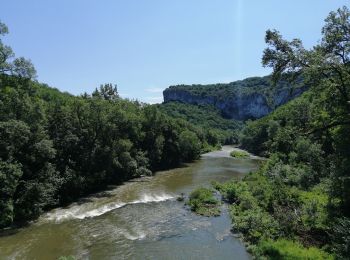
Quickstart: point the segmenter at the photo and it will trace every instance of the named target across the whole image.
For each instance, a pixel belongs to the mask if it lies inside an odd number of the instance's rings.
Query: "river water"
[[[179,202],[175,199],[183,192],[186,196],[195,188],[201,186],[210,186],[211,181],[223,182],[235,178],[240,178],[249,172],[257,169],[259,162],[258,158],[240,159],[230,158],[229,153],[233,148],[225,145],[222,150],[202,155],[201,159],[184,167],[157,173],[155,176],[136,179],[116,188],[84,199],[65,208],[59,208],[46,213],[37,221],[27,227],[0,236],[0,259],[56,259],[60,256],[72,255],[79,259],[251,259],[240,241],[230,231],[231,225],[226,206],[222,206],[223,214],[219,217],[203,217],[195,215],[186,208],[183,202]]]

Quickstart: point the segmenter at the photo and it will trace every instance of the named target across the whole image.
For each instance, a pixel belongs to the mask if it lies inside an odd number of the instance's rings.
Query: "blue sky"
[[[117,83],[120,94],[124,97],[153,103],[162,101],[162,90],[170,85],[183,84],[228,82],[247,77],[267,75],[270,71],[261,66],[262,51],[265,47],[264,36],[267,29],[277,29],[288,39],[296,37],[301,38],[307,47],[313,46],[320,38],[321,27],[325,18],[329,12],[349,3],[344,0],[174,0],[64,0],[57,1],[36,0],[0,0],[1,11],[0,20],[9,26],[10,34],[3,40],[13,48],[17,56],[23,56],[32,60],[38,72],[38,80],[73,94],[90,93],[102,83]]]

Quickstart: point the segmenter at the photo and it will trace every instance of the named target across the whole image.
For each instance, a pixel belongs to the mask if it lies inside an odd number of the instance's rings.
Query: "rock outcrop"
[[[230,83],[228,84],[206,85],[196,85],[188,86],[188,91],[184,85],[180,86],[175,86],[168,88],[163,92],[164,102],[178,101],[179,102],[197,105],[212,105],[219,109],[224,117],[238,120],[257,119],[267,115],[277,107],[287,102],[303,93],[307,88],[304,86],[296,88],[291,91],[291,88],[286,86],[273,88],[267,85],[258,86],[247,86],[241,87],[235,83]],[[213,92],[213,86],[222,90],[224,85],[226,90],[220,94]],[[210,93],[204,89],[211,87]],[[198,91],[201,87],[203,91]],[[254,91],[250,90],[254,87]],[[260,79],[265,79],[265,77]],[[235,88],[231,90],[230,88]]]

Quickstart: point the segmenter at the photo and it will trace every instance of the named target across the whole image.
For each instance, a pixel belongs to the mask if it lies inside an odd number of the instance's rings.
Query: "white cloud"
[[[164,89],[162,88],[158,88],[154,87],[156,88],[150,88],[146,89],[147,92],[154,93],[159,93],[163,92]]]
[[[118,93],[120,97],[125,98],[129,97],[130,95],[126,93]]]
[[[144,101],[151,104],[162,103],[163,101],[163,97],[161,96],[157,96],[155,97],[146,97],[145,96]]]

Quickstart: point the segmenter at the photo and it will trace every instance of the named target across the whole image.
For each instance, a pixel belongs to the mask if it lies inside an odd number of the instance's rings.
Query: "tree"
[[[168,117],[155,106],[149,106],[119,98],[116,85],[104,84],[91,95],[75,96],[61,92],[46,85],[30,80],[36,74],[31,62],[23,58],[15,58],[11,48],[3,44],[0,37],[0,228],[7,227],[14,223],[23,223],[36,218],[44,211],[56,206],[65,204],[79,197],[102,189],[111,184],[116,184],[134,177],[152,174],[151,170],[166,169],[178,165],[181,161],[194,159],[198,157],[202,144],[205,140],[197,138],[197,128],[188,123]],[[8,33],[7,27],[0,22],[0,36]],[[182,147],[185,152],[183,156],[179,148],[180,134]]]
[[[182,153],[182,157],[183,161],[191,161],[199,158],[200,154],[201,143],[200,142],[196,134],[188,130],[185,130],[180,134],[179,139],[180,150]]]
[[[93,97],[96,97],[101,98],[107,100],[114,101],[119,99],[119,96],[116,83],[115,85],[108,83],[106,84],[102,84],[99,89],[96,88],[94,92],[92,94]]]
[[[32,79],[36,77],[36,71],[33,65],[30,60],[26,60],[24,57],[16,58],[12,48],[6,45],[2,41],[1,36],[8,34],[8,29],[6,25],[0,21],[0,74],[9,74],[18,76],[22,78]]]
[[[20,178],[22,176],[21,165],[15,162],[5,162],[0,159],[0,211],[2,216],[0,218],[0,228],[8,225],[12,223],[14,218],[14,204],[13,206],[14,198],[14,194]]]
[[[322,37],[320,42],[310,50],[304,48],[301,40],[295,39],[288,41],[282,38],[278,31],[274,30],[267,30],[265,39],[268,47],[264,52],[262,60],[263,66],[273,67],[273,78],[276,82],[283,76],[293,80],[300,76],[311,86],[312,93],[315,97],[313,104],[315,114],[312,119],[311,124],[311,129],[305,134],[318,140],[322,140],[323,149],[327,152],[326,156],[332,154],[330,165],[334,167],[330,171],[331,179],[333,184],[331,192],[332,196],[341,200],[340,206],[344,215],[350,216],[350,195],[349,197],[350,183],[349,169],[350,161],[350,52],[350,12],[348,8],[344,6],[335,12],[331,12],[325,20],[325,24],[322,30]]]
[[[306,81],[312,83],[312,87],[322,89],[328,88],[345,109],[347,114],[350,112],[350,101],[349,97],[350,87],[350,13],[348,8],[344,6],[335,12],[331,12],[325,21],[326,23],[322,30],[322,38],[319,44],[315,46],[310,50],[306,50],[303,45],[301,40],[297,39],[290,41],[283,39],[279,32],[275,30],[267,30],[265,40],[269,47],[263,51],[262,65],[273,68],[273,80],[278,81],[283,74],[291,79],[295,79],[302,74]],[[335,123],[334,121],[330,126],[337,124],[341,124],[341,122]],[[348,120],[342,123],[350,124]]]

